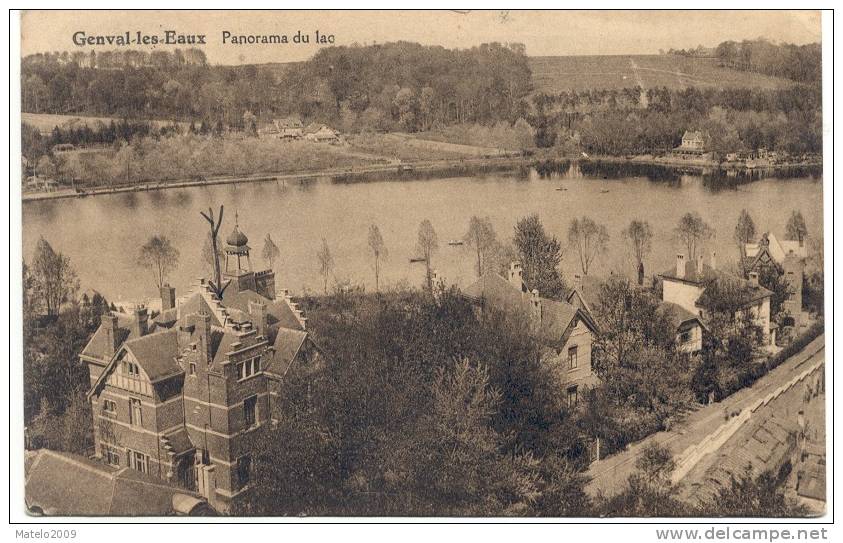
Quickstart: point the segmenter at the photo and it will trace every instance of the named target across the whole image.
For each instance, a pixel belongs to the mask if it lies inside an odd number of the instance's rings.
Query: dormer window
[[[138,365],[135,363],[127,361],[124,361],[123,366],[124,364],[124,370],[127,375],[134,377],[139,377],[140,373]]]

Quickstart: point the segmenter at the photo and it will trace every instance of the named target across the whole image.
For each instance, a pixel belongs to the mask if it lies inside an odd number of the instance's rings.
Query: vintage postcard
[[[10,505],[34,517],[160,516],[593,519],[620,518],[827,518],[831,478],[827,472],[825,315],[824,202],[830,168],[823,169],[825,80],[823,14],[818,11],[25,11],[20,14],[20,156],[12,156],[22,201],[22,306],[11,311],[22,323],[22,352],[9,361],[22,375],[22,401],[12,406],[12,429],[22,427],[24,485]]]

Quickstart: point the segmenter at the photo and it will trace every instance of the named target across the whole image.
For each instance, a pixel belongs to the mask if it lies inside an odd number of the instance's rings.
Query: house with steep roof
[[[600,291],[604,281],[599,278],[593,276],[574,274],[573,287],[565,300],[570,304],[584,311],[596,322],[596,317],[594,312],[599,302]]]
[[[295,139],[301,139],[304,135],[304,126],[300,118],[296,116],[292,116],[284,119],[278,119],[274,120],[274,124],[277,130],[278,137],[282,139],[294,140]]]
[[[661,302],[658,309],[671,325],[676,335],[676,343],[678,350],[692,355],[702,350],[702,336],[705,326],[701,318],[676,304],[668,302]],[[567,296],[566,301],[586,312],[597,325],[599,324],[595,311],[599,303],[600,293],[604,280],[597,277],[575,275],[571,292]]]
[[[161,312],[151,318],[146,307],[136,307],[132,315],[107,314],[79,357],[89,368],[91,383],[88,397],[92,405],[96,454],[103,462],[118,467],[128,467],[198,493],[205,497],[217,510],[225,511],[250,489],[251,445],[278,417],[277,398],[284,376],[294,364],[312,366],[319,363],[322,353],[307,331],[307,319],[287,291],[276,292],[273,271],[252,271],[247,237],[236,226],[224,245],[225,263],[221,298],[208,280],[201,279],[187,295],[177,300],[174,289],[166,284],[161,289]]]
[[[686,130],[683,135],[681,145],[673,149],[673,153],[684,155],[703,155],[706,151],[707,144],[710,139],[709,135],[702,131],[698,131]]]
[[[67,516],[213,516],[217,513],[200,494],[173,485],[155,476],[124,466],[111,465],[70,453],[42,449],[27,452],[25,458],[25,503],[28,511],[34,515]]]
[[[677,349],[681,352],[693,355],[698,353],[702,350],[703,340],[703,334],[706,329],[706,325],[699,315],[692,313],[676,303],[662,301],[659,305],[658,311],[670,324],[676,335],[675,341]]]
[[[560,384],[565,388],[569,405],[574,406],[583,391],[596,385],[598,381],[592,370],[592,343],[598,331],[590,313],[570,303],[542,298],[537,290],[529,291],[523,280],[521,263],[511,262],[506,279],[496,273],[486,273],[461,292],[481,311],[491,309],[503,312],[510,318],[527,320],[531,331],[544,347],[543,360],[559,370]]]
[[[765,264],[763,263],[774,262],[782,266],[787,255],[791,254],[803,259],[807,257],[807,247],[803,240],[780,240],[773,234],[769,232],[764,232],[757,243],[747,243],[745,246],[745,253],[750,265],[757,263]]]
[[[741,315],[748,315],[761,329],[767,344],[775,345],[775,326],[770,319],[770,303],[772,292],[758,283],[758,273],[751,271],[749,281],[716,269],[716,254],[712,253],[710,264],[705,264],[701,255],[697,260],[686,259],[684,254],[677,254],[675,266],[659,274],[662,284],[662,301],[674,304],[689,313],[700,318],[700,324],[706,320],[704,308],[700,301],[709,286],[717,280],[727,280],[736,283],[740,288],[741,299],[736,301]]]
[[[809,316],[803,309],[802,293],[804,278],[805,259],[807,255],[807,248],[803,240],[780,240],[772,233],[764,232],[757,243],[749,243],[745,245],[746,258],[744,264],[747,271],[760,273],[765,269],[771,268],[784,277],[788,285],[788,296],[783,304],[783,308],[795,324],[806,324]]]
[[[324,125],[318,125],[310,124],[304,132],[304,138],[309,141],[320,143],[340,143],[340,135],[338,131]]]

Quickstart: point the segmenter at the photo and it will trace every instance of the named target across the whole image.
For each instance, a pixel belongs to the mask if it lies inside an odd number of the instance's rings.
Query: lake
[[[367,246],[368,227],[373,223],[379,226],[389,253],[381,268],[381,287],[405,282],[416,285],[423,282],[424,265],[408,262],[414,255],[418,224],[427,217],[438,233],[439,249],[432,262],[448,283],[467,284],[475,278],[474,257],[469,248],[448,246],[448,240],[462,238],[472,215],[489,216],[500,239],[510,240],[517,219],[536,212],[548,231],[566,244],[568,223],[573,217],[587,215],[606,225],[611,236],[608,252],[593,266],[591,274],[623,273],[631,275],[634,270],[632,256],[620,233],[633,218],[649,220],[654,232],[653,250],[646,262],[647,274],[667,270],[681,247],[672,231],[682,214],[696,210],[716,231],[716,237],[707,244],[706,255],[716,249],[718,266],[737,260],[737,249],[731,237],[740,211],[746,207],[760,232],[768,230],[781,237],[792,209],[801,210],[810,233],[822,232],[822,180],[817,178],[765,178],[725,188],[702,175],[633,175],[629,172],[611,170],[609,174],[572,165],[548,176],[499,173],[473,177],[367,182],[343,184],[324,179],[303,185],[272,182],[118,194],[25,203],[23,207],[23,257],[29,262],[40,235],[71,259],[83,289],[94,289],[115,300],[133,300],[158,297],[153,273],[136,265],[137,250],[153,233],[168,236],[181,253],[180,263],[168,280],[182,294],[204,271],[202,248],[209,226],[198,212],[225,205],[225,220],[220,232],[223,240],[233,228],[236,210],[241,230],[249,237],[252,263],[257,270],[267,267],[260,256],[265,236],[269,233],[283,254],[275,264],[277,286],[297,294],[323,288],[316,255],[323,238],[327,240],[335,262],[334,280],[374,286],[374,265]],[[578,271],[578,260],[572,249],[567,251],[561,269],[567,278]]]

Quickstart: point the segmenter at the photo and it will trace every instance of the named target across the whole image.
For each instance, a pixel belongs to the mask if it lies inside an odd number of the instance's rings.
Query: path
[[[730,437],[751,417],[753,412],[779,395],[785,385],[793,384],[794,380],[824,362],[824,335],[821,335],[802,350],[760,379],[753,386],[740,390],[723,401],[703,407],[691,414],[673,429],[655,434],[630,446],[623,452],[592,464],[587,474],[591,479],[586,491],[593,496],[600,493],[611,495],[623,489],[629,476],[636,471],[635,463],[644,448],[653,443],[666,447],[671,453],[677,464],[676,476],[680,480],[706,455]],[[726,419],[726,414],[738,413],[740,415]]]

